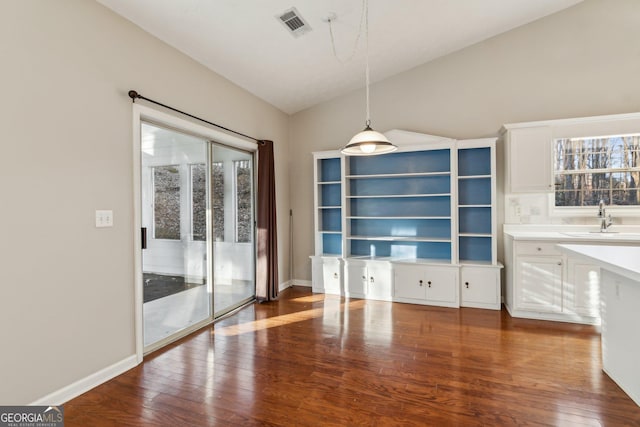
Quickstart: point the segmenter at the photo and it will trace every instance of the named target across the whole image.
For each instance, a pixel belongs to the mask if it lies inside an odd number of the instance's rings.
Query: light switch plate
[[[95,210],[95,219],[96,227],[99,228],[109,227],[113,227],[113,210]]]

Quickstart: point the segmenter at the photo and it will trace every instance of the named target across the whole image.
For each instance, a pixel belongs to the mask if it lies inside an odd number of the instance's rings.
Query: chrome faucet
[[[612,225],[612,223],[613,223],[611,214],[607,215],[606,213],[606,209],[605,204],[603,200],[600,200],[599,205],[598,218],[602,219],[601,220],[600,227],[600,232],[607,232],[608,227]]]

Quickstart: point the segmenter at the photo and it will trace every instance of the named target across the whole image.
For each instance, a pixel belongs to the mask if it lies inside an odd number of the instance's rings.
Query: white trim
[[[312,281],[296,279],[292,279],[290,280],[279,284],[279,292],[283,291],[291,287],[295,286],[312,287]]]
[[[231,147],[253,152],[257,151],[258,145],[256,142],[218,130],[194,123],[143,105],[133,103],[133,109],[134,115],[155,123],[171,127],[175,129],[179,129],[200,137],[230,146]]]
[[[124,359],[85,377],[60,389],[55,391],[32,402],[30,405],[61,405],[70,400],[119,375],[140,364],[136,355],[131,355]]]
[[[279,284],[279,289],[278,287],[279,292],[281,292],[290,287],[294,286],[294,282],[292,280],[288,280],[290,281],[283,282]]]
[[[235,148],[255,153],[259,147],[257,143],[235,135],[200,125],[137,103],[133,103],[132,113],[133,119],[133,183],[134,230],[133,234],[134,264],[134,310],[135,332],[135,356],[137,363],[142,362],[144,354],[143,320],[143,295],[141,238],[140,231],[142,226],[141,215],[142,211],[141,200],[141,122],[146,121],[176,129]]]
[[[563,119],[548,120],[527,122],[508,124],[504,124],[500,131],[500,135],[508,130],[531,127],[550,126],[572,125],[575,124],[599,122],[608,121],[627,120],[640,119],[640,113],[636,112],[637,113],[629,113],[610,115],[595,116],[587,117]]]
[[[133,108],[133,179],[134,234],[133,238],[134,270],[134,308],[135,348],[136,359],[137,363],[143,362],[144,348],[144,332],[143,303],[143,283],[142,252],[141,247],[142,243],[140,231],[142,227],[142,220],[141,216],[142,212],[141,199],[142,186],[141,147],[141,118],[145,107],[135,104],[134,103]]]
[[[293,280],[292,281],[292,285],[299,286],[307,287],[311,288],[312,286],[312,281],[306,280],[295,279]]]

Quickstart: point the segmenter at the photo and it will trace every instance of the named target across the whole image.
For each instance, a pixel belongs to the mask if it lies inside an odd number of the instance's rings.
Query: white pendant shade
[[[398,148],[390,142],[382,133],[372,130],[368,125],[364,130],[355,135],[341,151],[344,155],[372,155],[388,153],[395,151]]]
[[[389,153],[394,151],[398,148],[393,144],[382,134],[370,128],[370,106],[369,91],[370,81],[369,58],[368,21],[368,0],[364,0],[363,5],[363,11],[365,34],[366,58],[365,77],[366,109],[366,126],[364,130],[355,135],[341,151],[345,155],[363,156]]]

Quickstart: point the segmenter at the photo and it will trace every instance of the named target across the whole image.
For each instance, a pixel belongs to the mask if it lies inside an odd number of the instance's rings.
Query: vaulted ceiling
[[[96,0],[102,4],[219,74],[287,113],[293,113],[364,86],[365,50],[365,36],[361,30],[362,0]],[[371,76],[372,82],[383,79],[574,5],[583,0],[369,0],[369,43]],[[283,24],[279,17],[293,6],[311,29],[296,37]],[[337,59],[333,51],[328,21],[331,16]]]

